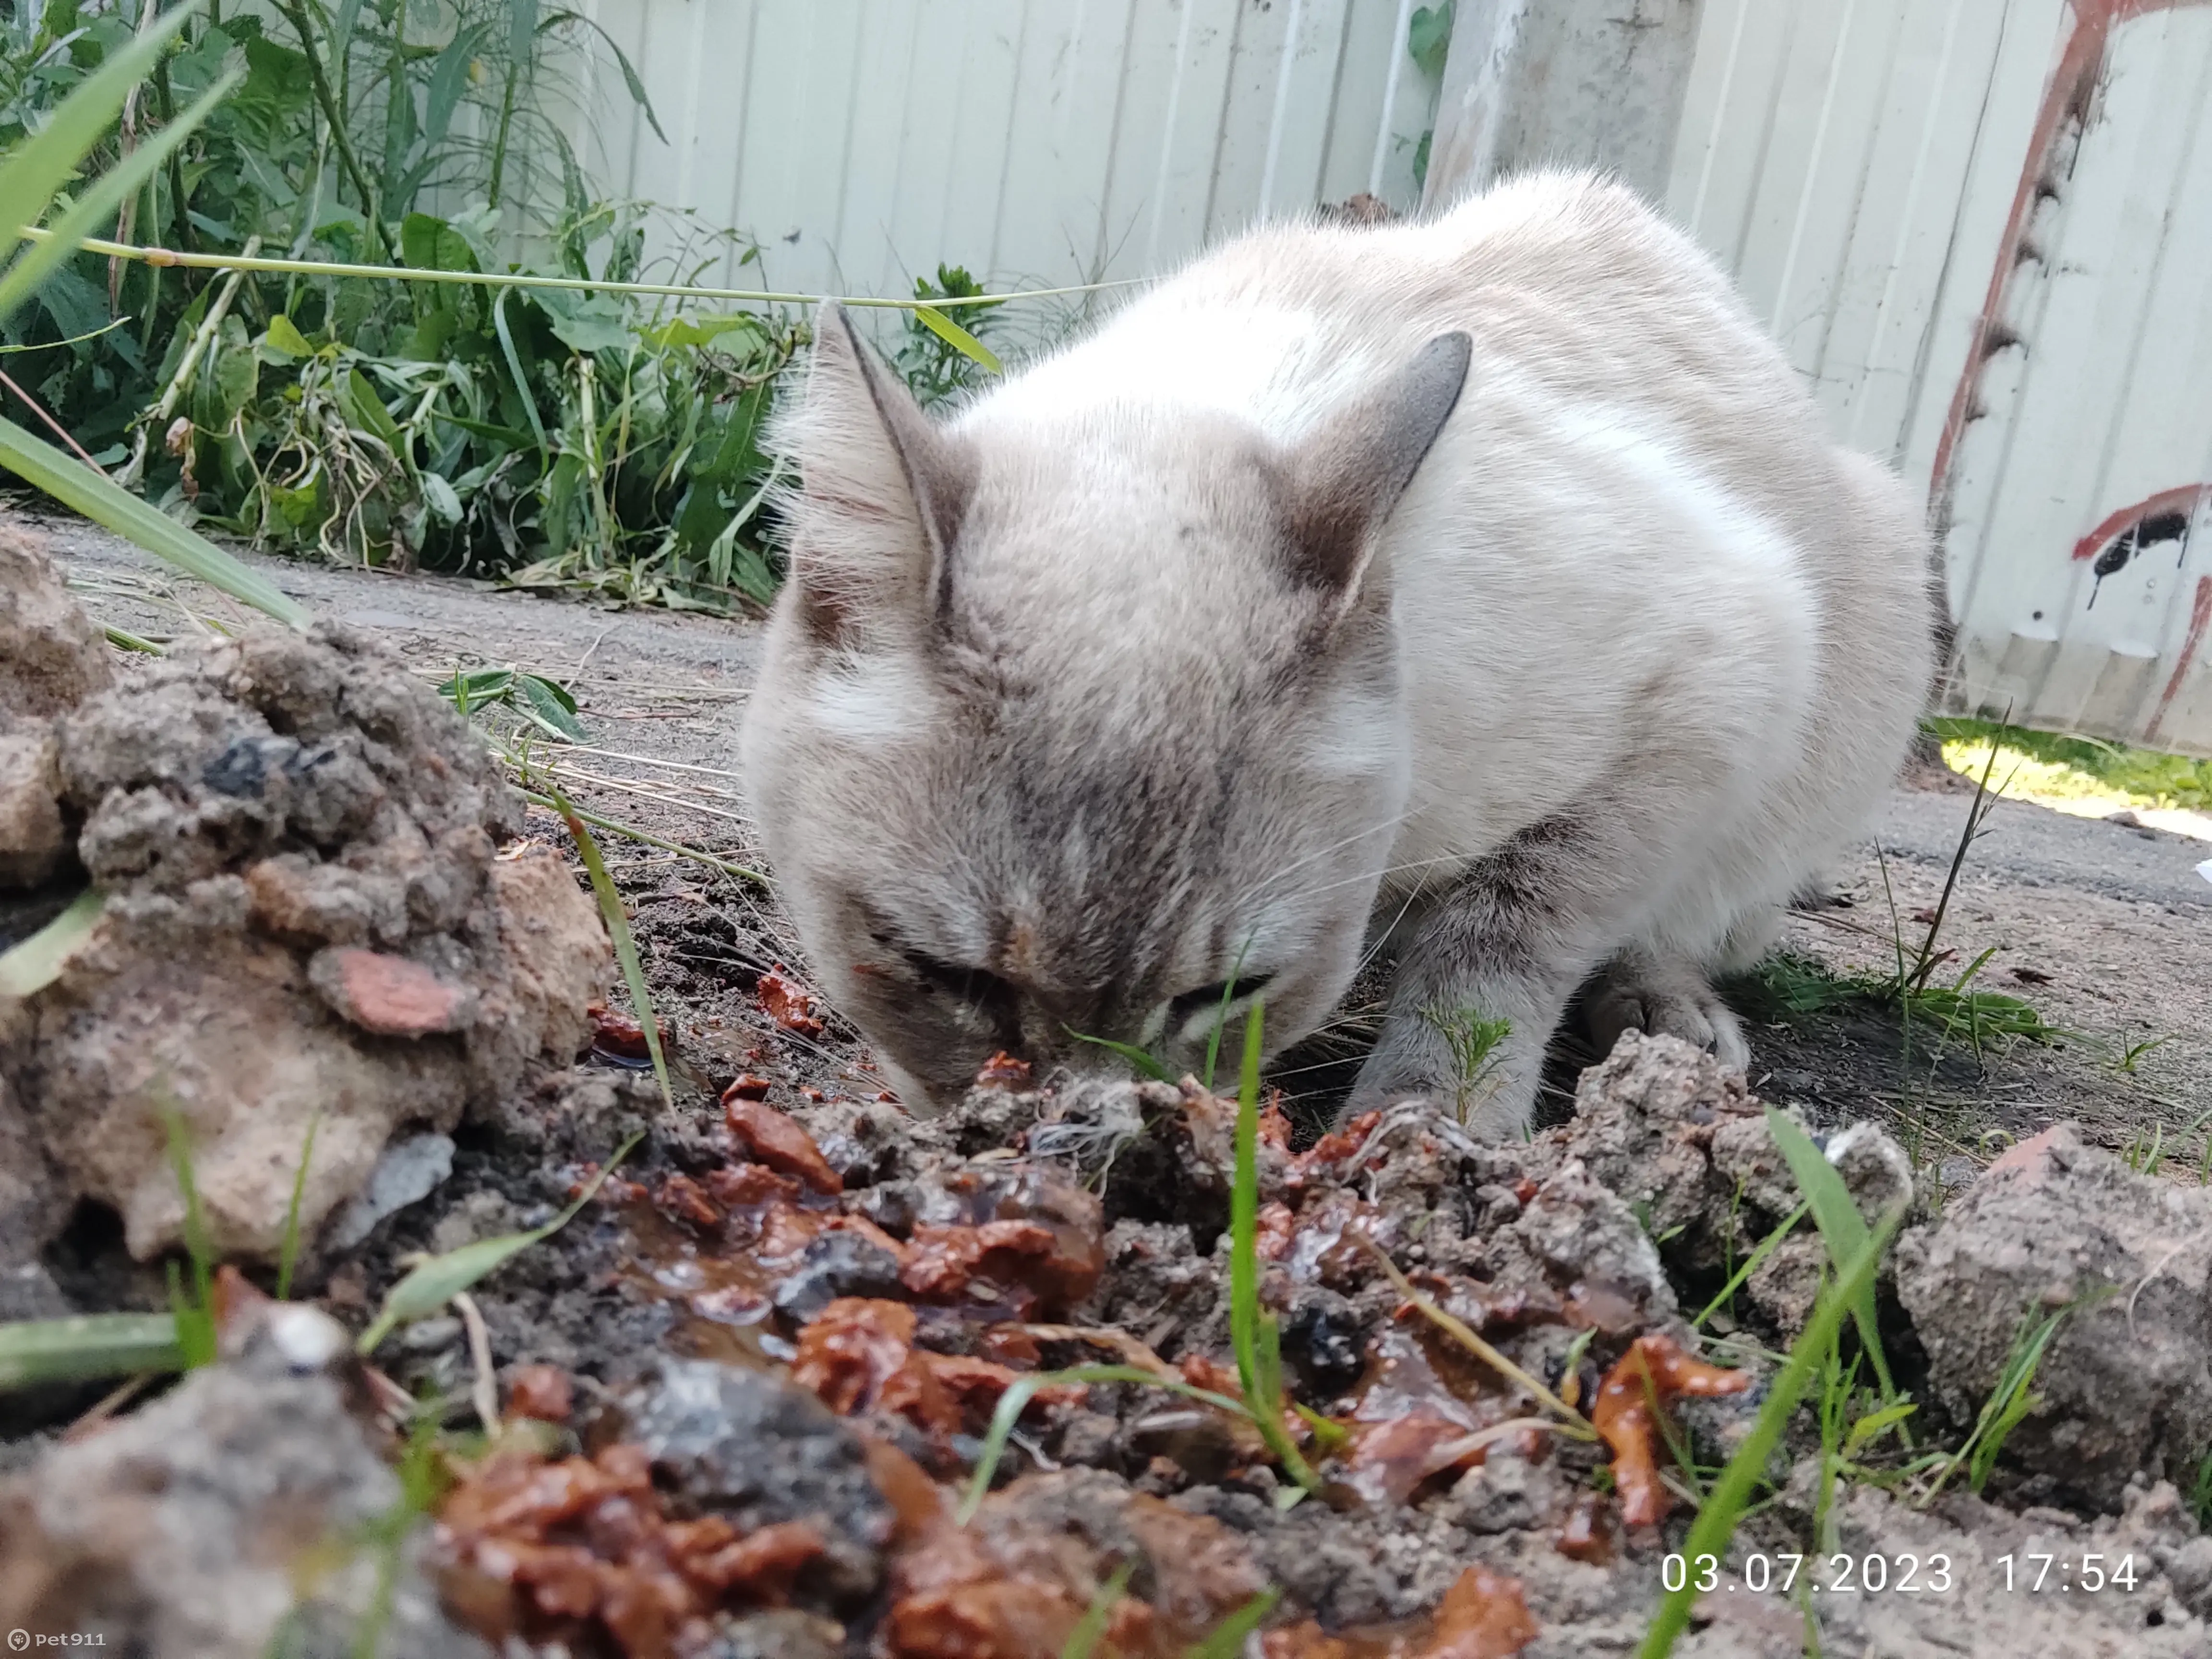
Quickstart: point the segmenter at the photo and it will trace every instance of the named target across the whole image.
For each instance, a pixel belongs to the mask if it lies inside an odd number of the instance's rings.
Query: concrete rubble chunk
[[[2137,1474],[2189,1483],[2212,1443],[2212,1191],[2140,1175],[2112,1154],[2086,1145],[2076,1126],[2061,1123],[2012,1149],[1932,1224],[1907,1231],[1896,1247],[1897,1291],[1929,1357],[1931,1384],[1953,1419],[1971,1424],[1995,1388],[2025,1328],[2064,1311],[2032,1385],[2040,1401],[2006,1440],[2005,1455],[2049,1477],[2061,1492],[2110,1511]]]

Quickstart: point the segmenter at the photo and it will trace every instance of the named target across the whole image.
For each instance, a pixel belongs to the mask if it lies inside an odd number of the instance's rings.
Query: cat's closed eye
[[[1215,982],[1175,997],[1170,1000],[1169,1023],[1170,1029],[1182,1030],[1197,1015],[1217,1012],[1233,1000],[1247,999],[1261,994],[1273,978],[1273,973],[1255,973]]]
[[[1018,995],[1011,983],[987,969],[945,963],[919,952],[902,951],[903,964],[925,989],[992,1012],[1012,1010]]]

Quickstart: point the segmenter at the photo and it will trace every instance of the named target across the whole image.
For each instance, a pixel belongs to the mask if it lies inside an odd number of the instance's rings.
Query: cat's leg
[[[1346,1115],[1418,1096],[1435,1101],[1487,1140],[1505,1139],[1525,1131],[1535,1100],[1548,1041],[1574,989],[1620,939],[1620,908],[1628,896],[1620,836],[1598,830],[1603,815],[1553,818],[1531,827],[1474,866],[1430,905],[1399,965],[1382,1033],[1358,1075]]]
[[[1592,983],[1583,1002],[1593,1045],[1600,1054],[1609,1054],[1623,1031],[1632,1030],[1674,1036],[1713,1053],[1726,1066],[1739,1068],[1747,1066],[1750,1054],[1738,1018],[1713,989],[1701,964],[1687,957],[1635,945],[1613,957]]]

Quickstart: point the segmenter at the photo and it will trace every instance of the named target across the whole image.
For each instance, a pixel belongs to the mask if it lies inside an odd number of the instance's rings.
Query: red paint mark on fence
[[[2199,576],[2190,620],[2172,676],[2160,694],[2152,717],[2144,730],[2145,743],[2155,744],[2166,716],[2188,678],[2212,620],[2212,576]]]
[[[1986,295],[1977,318],[1974,337],[1938,441],[1931,475],[1930,506],[1936,506],[1948,495],[1954,450],[1967,422],[1997,328],[2040,183],[2068,115],[2078,115],[2085,129],[2091,97],[2103,69],[2112,35],[2118,24],[2139,16],[2209,0],[2069,0],[2074,23],[2046,88],[2026,152]]]

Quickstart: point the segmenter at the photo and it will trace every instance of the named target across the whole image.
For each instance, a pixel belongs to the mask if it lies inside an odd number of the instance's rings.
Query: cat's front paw
[[[1391,1021],[1365,1060],[1339,1118],[1340,1122],[1368,1111],[1382,1110],[1414,1098],[1445,1107],[1452,1099],[1455,1083],[1448,1047],[1434,1032],[1411,1022]]]
[[[1540,1069],[1540,1050],[1528,1056],[1509,1037],[1479,1057],[1456,1051],[1451,1041],[1430,1021],[1391,1022],[1364,1063],[1338,1120],[1340,1124],[1366,1111],[1386,1109],[1416,1099],[1462,1125],[1479,1139],[1493,1143],[1517,1138],[1525,1132],[1533,1111]]]
[[[1656,961],[1638,956],[1625,956],[1608,967],[1593,987],[1586,1002],[1587,1018],[1594,1045],[1601,1055],[1609,1054],[1621,1034],[1629,1030],[1674,1036],[1715,1054],[1723,1066],[1740,1070],[1748,1067],[1751,1054],[1739,1018],[1714,990],[1702,970],[1686,961]]]

